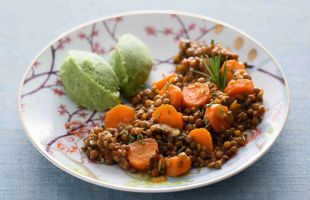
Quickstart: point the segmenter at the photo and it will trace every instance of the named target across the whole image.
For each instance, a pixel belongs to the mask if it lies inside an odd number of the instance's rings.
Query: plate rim
[[[63,171],[75,177],[90,183],[103,187],[130,192],[151,193],[159,193],[183,191],[201,187],[213,184],[229,178],[239,173],[255,163],[268,151],[282,132],[285,125],[286,125],[290,109],[290,96],[288,82],[284,73],[278,62],[270,52],[259,42],[251,36],[239,29],[227,23],[208,16],[203,15],[190,12],[173,10],[136,10],[134,11],[122,12],[93,19],[73,27],[59,35],[38,52],[25,71],[19,87],[18,96],[18,109],[19,115],[24,131],[34,147],[49,161]],[[102,182],[98,180],[94,180],[85,175],[76,173],[73,171],[67,168],[61,163],[52,157],[50,156],[39,147],[32,138],[30,133],[26,128],[22,111],[21,94],[24,81],[33,63],[53,44],[63,37],[75,31],[92,24],[102,21],[121,16],[143,15],[144,14],[174,14],[182,16],[197,18],[220,24],[233,30],[239,33],[260,47],[270,58],[280,72],[284,80],[287,96],[286,95],[287,106],[285,110],[285,116],[284,121],[276,135],[268,145],[256,156],[249,159],[233,171],[228,174],[220,176],[211,180],[198,183],[180,186],[173,186],[165,188],[160,187],[156,188],[142,188],[130,186],[124,186],[112,183]]]

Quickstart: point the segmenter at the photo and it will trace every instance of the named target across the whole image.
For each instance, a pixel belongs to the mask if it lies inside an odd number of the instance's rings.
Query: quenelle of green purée
[[[60,72],[60,76],[68,96],[79,105],[88,109],[95,110],[104,110],[112,107],[119,104],[119,82],[117,77],[111,66],[99,56],[95,54],[83,51],[72,50],[68,52],[62,65]]]
[[[141,88],[143,88],[145,83],[148,78],[153,64],[153,60],[149,50],[144,43],[134,36],[129,34],[124,34],[126,35],[122,35],[113,52],[111,58],[110,63],[114,70],[119,80],[122,94],[126,96],[132,96],[136,94]]]

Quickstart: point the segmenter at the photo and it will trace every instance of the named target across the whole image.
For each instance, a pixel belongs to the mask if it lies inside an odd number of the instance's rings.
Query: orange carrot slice
[[[218,104],[214,104],[207,108],[205,113],[204,118],[207,119],[212,128],[217,132],[219,132],[223,129],[225,130],[229,129],[230,125],[226,117],[227,116],[228,108],[225,106]]]
[[[183,94],[180,88],[174,85],[170,84],[169,84],[162,88],[160,94],[166,94],[164,93],[168,92],[170,100],[171,105],[172,105],[177,108],[181,107],[183,103]]]
[[[227,71],[226,79],[228,83],[233,77],[234,73],[238,71],[239,72],[244,72],[246,71],[245,66],[244,64],[236,60],[228,60],[226,61],[225,61],[221,68],[220,72],[223,74],[224,72],[224,65],[226,65]]]
[[[116,128],[120,123],[127,124],[133,124],[136,117],[135,116],[135,111],[134,109],[130,107],[125,105],[120,104],[114,107],[106,113],[105,122],[105,127],[108,128]]]
[[[153,83],[153,86],[160,90],[161,89],[169,82],[173,82],[174,78],[175,80],[177,76],[176,73],[172,73],[168,75],[163,77],[162,79]]]
[[[195,142],[203,146],[207,147],[208,150],[212,151],[213,149],[213,145],[212,138],[210,133],[207,129],[203,128],[197,128],[199,129],[195,129],[190,132],[189,135],[193,140]]]
[[[185,106],[190,107],[196,107],[202,105],[206,103],[210,100],[210,93],[208,85],[205,83],[193,83],[184,88],[183,89],[183,97]]]
[[[129,145],[128,154],[127,156],[130,164],[135,168],[139,170],[146,170],[148,167],[149,166],[151,157],[155,156],[157,154],[158,150],[158,145],[155,139],[148,138],[146,139],[145,139],[137,141],[134,142]]]
[[[186,173],[190,170],[191,166],[191,158],[184,153],[182,153],[178,155],[173,157],[168,158],[164,159],[166,160],[166,167],[167,165],[166,174],[169,176],[176,177],[182,175]]]
[[[254,88],[253,82],[251,80],[247,79],[239,79],[235,80],[231,80],[226,87],[224,91],[226,93],[230,96],[235,96],[239,94],[249,94],[253,92]]]
[[[183,121],[182,116],[172,105],[164,104],[166,105],[162,105],[155,110],[152,115],[152,117],[157,123],[166,124],[174,128],[177,128],[182,129],[183,125]]]

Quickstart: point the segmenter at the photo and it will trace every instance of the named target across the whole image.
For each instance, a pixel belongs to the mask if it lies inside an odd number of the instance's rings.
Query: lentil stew
[[[92,129],[84,140],[83,150],[91,161],[108,165],[117,164],[123,169],[133,173],[148,173],[151,177],[170,176],[179,176],[187,173],[191,168],[204,167],[220,169],[223,164],[237,152],[239,148],[245,145],[247,141],[246,130],[255,128],[261,121],[265,112],[265,108],[263,104],[263,90],[254,86],[250,76],[247,72],[245,63],[238,61],[238,55],[229,51],[212,40],[210,44],[182,39],[179,43],[179,52],[174,56],[175,73],[166,75],[163,79],[153,84],[153,88],[146,88],[130,99],[132,105],[116,109],[112,108],[108,117],[118,121],[109,121],[109,127],[104,125]]]

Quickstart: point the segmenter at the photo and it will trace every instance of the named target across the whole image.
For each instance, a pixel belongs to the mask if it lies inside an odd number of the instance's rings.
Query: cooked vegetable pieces
[[[246,72],[245,65],[242,63],[236,60],[228,60],[224,62],[221,68],[221,74],[224,74],[224,69],[226,65],[227,71],[226,79],[228,83],[233,77],[235,73],[242,73]]]
[[[188,86],[183,88],[183,94],[184,104],[188,107],[196,107],[207,103],[210,99],[210,93],[208,85],[205,83],[192,83],[194,84],[189,84]]]
[[[213,146],[212,137],[210,133],[207,129],[203,128],[193,129],[189,134],[189,138],[190,136],[196,143],[201,145],[207,147],[207,149],[211,151],[213,150]]]
[[[160,94],[163,95],[167,93],[169,96],[170,101],[171,105],[172,105],[176,108],[180,108],[183,104],[183,94],[180,88],[177,86],[171,84],[167,84],[166,86],[162,88]]]
[[[167,83],[171,83],[174,82],[177,76],[176,73],[172,73],[168,75],[163,77],[162,79],[153,83],[153,86],[156,88],[160,90],[160,89],[164,88],[167,84]]]
[[[168,176],[170,176],[175,177],[180,176],[186,173],[190,170],[191,166],[191,158],[184,153],[182,153],[178,155],[173,157],[167,158],[166,159],[167,170],[166,172]]]
[[[157,140],[146,138],[148,139],[145,139],[137,141],[134,142],[129,145],[128,155],[128,159],[131,165],[137,169],[140,170],[146,170],[148,167],[150,163],[150,159],[157,154],[158,150],[158,145],[156,141]]]
[[[209,107],[206,108],[205,115],[204,117],[215,131],[218,132],[227,130],[230,126],[229,122],[227,119],[228,108],[227,107],[220,104],[214,104]]]
[[[235,96],[239,94],[249,94],[253,92],[254,88],[252,81],[248,79],[240,79],[236,80],[232,80],[230,81],[225,89],[225,93],[226,93],[231,96]]]
[[[170,126],[175,128],[182,129],[183,125],[182,115],[172,106],[167,104],[166,105],[162,105],[156,109],[153,113],[152,117],[154,120],[155,121],[160,124],[165,124],[170,125]]]
[[[114,107],[106,113],[105,122],[105,126],[108,128],[115,128],[120,124],[133,124],[136,117],[135,114],[135,110],[132,108],[128,106],[119,104],[120,105],[118,105]]]

